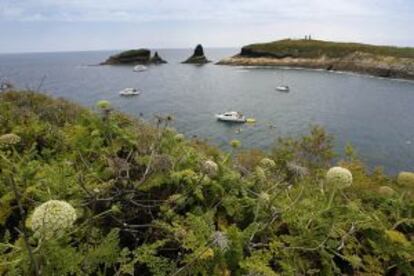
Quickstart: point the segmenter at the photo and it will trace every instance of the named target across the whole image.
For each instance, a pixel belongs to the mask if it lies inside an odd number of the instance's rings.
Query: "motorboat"
[[[139,95],[141,92],[134,88],[126,88],[121,91],[118,93],[122,96],[130,96]]]
[[[277,86],[276,89],[277,91],[284,92],[289,92],[290,89],[289,86],[285,85],[279,85],[281,86]]]
[[[284,78],[283,69],[281,72],[281,84],[276,87],[276,90],[281,92],[285,92],[285,93],[289,92],[290,88],[288,87],[290,86],[284,85]]]
[[[134,72],[142,72],[147,70],[147,67],[143,65],[136,65],[133,69]]]
[[[219,121],[231,122],[238,123],[245,123],[247,120],[245,116],[242,113],[234,111],[229,111],[231,112],[226,112],[214,115]]]

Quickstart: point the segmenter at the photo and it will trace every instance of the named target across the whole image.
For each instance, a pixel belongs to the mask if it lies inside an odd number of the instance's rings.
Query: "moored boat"
[[[136,65],[133,70],[135,72],[142,72],[147,70],[147,67],[143,65]]]
[[[122,90],[118,93],[122,96],[128,96],[139,95],[141,92],[134,88],[126,88]]]
[[[289,92],[290,90],[289,86],[285,85],[279,85],[281,86],[277,86],[276,89],[277,91],[284,92]]]
[[[231,122],[238,123],[245,123],[247,119],[246,118],[242,113],[234,111],[229,111],[231,112],[226,112],[214,115],[219,121]]]

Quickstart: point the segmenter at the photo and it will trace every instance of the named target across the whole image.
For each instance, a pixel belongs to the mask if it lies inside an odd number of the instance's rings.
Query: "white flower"
[[[215,231],[213,235],[213,245],[217,246],[219,248],[224,251],[228,250],[229,246],[229,241],[226,234],[220,231]]]
[[[260,161],[260,165],[265,168],[274,168],[276,165],[275,161],[268,158],[264,158]]]
[[[379,193],[384,196],[391,196],[395,194],[394,188],[393,190],[391,187],[387,186],[381,186],[378,190]]]
[[[21,139],[18,135],[11,133],[7,134],[5,134],[0,136],[0,145],[13,145],[18,144],[21,140]]]
[[[179,142],[183,141],[185,137],[183,134],[180,133],[175,135],[175,140]]]
[[[51,238],[61,233],[62,231],[71,227],[77,218],[76,212],[74,208],[68,203],[64,201],[56,200],[50,200],[46,202],[35,208],[31,220],[31,227],[35,234],[45,239]]]
[[[207,175],[208,177],[213,178],[218,174],[218,166],[214,161],[208,160],[204,162],[202,168],[203,173]]]
[[[328,184],[333,186],[337,188],[338,189],[343,189],[352,185],[352,174],[348,169],[340,167],[334,167],[330,169],[329,169],[326,175],[326,179]]]
[[[266,179],[266,174],[264,170],[260,166],[256,166],[255,170],[255,174],[258,179],[262,181],[265,181]]]
[[[111,105],[109,101],[105,100],[101,100],[97,102],[96,106],[101,109],[105,110],[110,108]]]
[[[397,178],[397,181],[399,185],[406,187],[413,187],[414,189],[414,173],[412,172],[400,172]]]
[[[265,192],[261,192],[259,195],[259,199],[265,202],[271,201],[270,200],[270,196],[269,194]]]

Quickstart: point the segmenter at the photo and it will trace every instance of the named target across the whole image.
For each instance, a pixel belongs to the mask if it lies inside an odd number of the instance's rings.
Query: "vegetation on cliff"
[[[128,50],[114,55],[109,57],[106,61],[102,63],[102,65],[106,65],[127,64],[148,64],[152,63],[155,64],[159,64],[166,63],[166,61],[161,58],[156,51],[153,57],[151,57],[151,51],[147,49],[134,49],[132,50]]]
[[[218,64],[231,65],[246,65],[283,66],[344,71],[366,74],[382,77],[409,79],[414,79],[414,48],[405,48],[386,46],[377,46],[365,44],[353,43],[343,43],[314,40],[296,40],[287,39],[268,43],[254,44],[243,47],[239,55],[221,60]]]
[[[107,101],[100,101],[94,112],[65,101],[30,92],[7,92],[0,95],[0,274],[15,275],[223,275],[303,275],[307,274],[414,275],[414,224],[413,177],[408,172],[401,175],[398,181],[382,174],[380,170],[368,173],[351,148],[347,148],[347,157],[332,169],[332,138],[319,127],[312,128],[310,134],[301,138],[279,139],[270,153],[243,149],[238,141],[232,141],[233,151],[228,154],[197,140],[188,140],[170,128],[171,117],[157,117],[153,126],[116,112]]]
[[[241,51],[241,56],[271,56],[279,58],[289,57],[298,58],[319,58],[323,56],[331,58],[342,58],[350,54],[357,52],[372,54],[380,56],[389,56],[399,58],[409,58],[414,59],[414,48],[406,48],[387,46],[378,46],[366,44],[333,42],[317,40],[307,40],[303,39],[299,40],[286,39],[283,40],[267,43],[252,44],[247,46],[244,46]]]

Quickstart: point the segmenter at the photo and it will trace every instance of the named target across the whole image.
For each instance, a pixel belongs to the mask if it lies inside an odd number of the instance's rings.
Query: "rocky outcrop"
[[[147,49],[138,49],[134,50],[131,50],[125,51],[115,55],[109,57],[106,61],[102,63],[102,65],[106,65],[127,64],[148,64],[150,60],[151,51]]]
[[[150,63],[153,64],[161,64],[168,63],[160,57],[158,53],[159,52],[155,52],[153,57],[150,59]]]
[[[216,64],[227,65],[258,66],[279,66],[305,68],[352,72],[371,75],[380,77],[409,79],[414,80],[414,60],[411,56],[410,50],[404,49],[399,52],[400,48],[365,45],[361,44],[346,44],[316,41],[312,46],[313,41],[307,42],[305,50],[300,41],[293,46],[291,41],[288,46],[283,41],[266,44],[262,44],[244,47],[238,55],[221,60]]]
[[[183,62],[181,63],[194,64],[203,64],[211,62],[205,57],[204,52],[202,45],[198,44],[200,45],[197,45],[194,51],[193,55]]]
[[[101,65],[107,65],[130,64],[162,64],[167,62],[161,58],[156,51],[153,57],[151,57],[151,51],[147,49],[133,49],[135,50],[131,50],[125,51],[120,53],[109,57],[105,62],[101,63]]]

